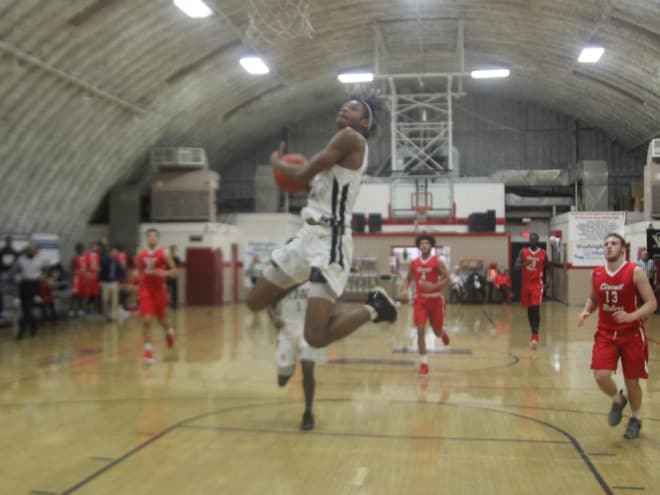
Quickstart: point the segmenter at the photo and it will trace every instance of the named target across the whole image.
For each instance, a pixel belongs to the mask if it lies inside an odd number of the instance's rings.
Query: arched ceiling
[[[249,41],[245,38],[250,0],[206,0],[215,13],[206,19],[190,19],[167,0],[0,0],[0,195],[4,204],[0,212],[1,230],[12,232],[55,231],[64,237],[77,236],[107,190],[142,164],[147,150],[157,143],[205,146],[212,161],[222,167],[229,156],[265,136],[274,134],[285,124],[336,104],[344,91],[336,79],[336,73],[357,68],[374,69],[374,39],[381,40],[381,72],[439,72],[456,70],[455,57],[444,54],[455,49],[457,19],[463,19],[466,69],[497,65],[511,68],[511,78],[499,81],[465,81],[468,92],[490,92],[535,102],[600,127],[632,149],[660,133],[660,1],[656,0],[441,0],[309,0],[309,15],[314,31],[311,39]],[[256,48],[274,72],[258,77],[247,75],[238,64],[239,56]],[[598,64],[584,65],[575,62],[581,48],[590,42],[604,46],[606,53]]]

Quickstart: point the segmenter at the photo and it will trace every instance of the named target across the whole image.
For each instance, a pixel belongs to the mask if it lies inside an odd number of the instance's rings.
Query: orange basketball
[[[275,169],[273,169],[274,177],[279,188],[284,191],[291,193],[302,192],[307,190],[308,184],[297,182],[291,180]],[[298,166],[302,165],[307,161],[304,155],[297,153],[290,153],[282,156],[282,161],[289,165]]]

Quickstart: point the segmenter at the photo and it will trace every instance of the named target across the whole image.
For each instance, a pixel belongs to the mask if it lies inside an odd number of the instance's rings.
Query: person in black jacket
[[[0,251],[0,318],[4,312],[4,294],[8,291],[11,280],[11,271],[18,257],[18,252],[13,247],[11,237],[7,236],[5,239],[5,244]]]

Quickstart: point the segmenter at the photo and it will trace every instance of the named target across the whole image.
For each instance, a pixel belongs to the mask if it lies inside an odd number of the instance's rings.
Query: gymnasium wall
[[[660,229],[660,221],[655,221],[646,221],[633,223],[625,226],[624,235],[625,239],[630,245],[630,261],[637,262],[639,249],[646,246],[646,232],[647,228]]]
[[[606,160],[609,168],[609,205],[613,206],[617,197],[630,195],[630,179],[642,177],[642,169],[645,162],[645,149],[628,150],[602,131],[569,115],[559,113],[529,102],[483,94],[467,96],[456,101],[454,107],[454,144],[460,152],[460,175],[466,177],[490,176],[494,172],[507,169],[528,170],[557,168],[562,169],[571,168],[578,160]],[[277,129],[277,136],[266,136],[259,142],[246,143],[246,148],[235,155],[225,157],[222,162],[211,165],[222,174],[221,197],[249,203],[254,197],[254,167],[267,163],[270,153],[283,137],[288,137],[290,151],[299,151],[311,156],[325,145],[335,131],[334,117],[337,107],[328,107],[304,120],[286,124],[285,130]],[[389,136],[389,114],[380,112],[380,133],[369,141],[370,155],[368,174],[378,176],[389,170],[390,145]]]

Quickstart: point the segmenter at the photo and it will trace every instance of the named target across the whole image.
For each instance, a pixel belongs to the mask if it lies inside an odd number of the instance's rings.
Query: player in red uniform
[[[146,231],[148,249],[138,250],[136,266],[140,273],[139,290],[139,313],[143,320],[144,356],[144,361],[148,364],[153,361],[153,351],[151,325],[152,316],[156,317],[166,333],[167,344],[170,349],[174,346],[174,331],[167,321],[168,294],[167,293],[166,278],[176,276],[176,269],[170,252],[166,249],[159,246],[159,230],[151,228]]]
[[[72,298],[71,303],[70,316],[74,317],[82,313],[85,307],[85,302],[88,296],[87,283],[87,259],[83,252],[84,248],[82,243],[77,243],[75,247],[76,254],[72,260],[71,264],[72,272]]]
[[[535,349],[538,345],[539,338],[540,314],[540,307],[542,302],[544,286],[544,271],[548,263],[546,251],[538,246],[539,238],[538,234],[532,233],[529,238],[529,247],[521,249],[515,263],[515,268],[521,271],[521,291],[520,295],[523,306],[527,308],[528,318],[531,330],[530,346]]]
[[[429,235],[424,234],[417,237],[416,244],[420,252],[420,256],[412,262],[407,276],[402,287],[400,297],[404,301],[408,298],[408,286],[414,278],[416,291],[414,303],[414,323],[417,328],[418,340],[418,347],[421,358],[420,368],[418,373],[421,377],[428,375],[429,369],[426,348],[425,335],[427,322],[429,322],[435,334],[442,339],[444,345],[449,345],[449,337],[444,328],[445,301],[441,291],[450,284],[450,274],[444,262],[436,255],[432,255],[432,250],[435,245],[435,238]]]
[[[87,286],[88,303],[90,310],[95,312],[99,310],[100,306],[100,287],[98,278],[98,274],[100,269],[100,247],[98,242],[94,242],[90,244],[90,249],[86,254]]]
[[[613,400],[608,420],[610,426],[617,426],[622,418],[622,412],[629,400],[633,412],[623,437],[630,439],[639,437],[641,426],[640,412],[642,399],[642,392],[639,382],[640,378],[648,379],[648,343],[644,327],[643,320],[656,310],[656,300],[648,279],[642,269],[635,264],[625,260],[625,239],[618,234],[612,233],[605,238],[604,252],[607,263],[593,270],[591,293],[577,321],[578,328],[582,326],[585,319],[598,307],[598,322],[593,344],[591,368],[599,388]],[[626,391],[618,390],[616,383],[612,377],[612,372],[616,371],[619,358],[621,359]],[[640,296],[644,304],[639,306]]]

